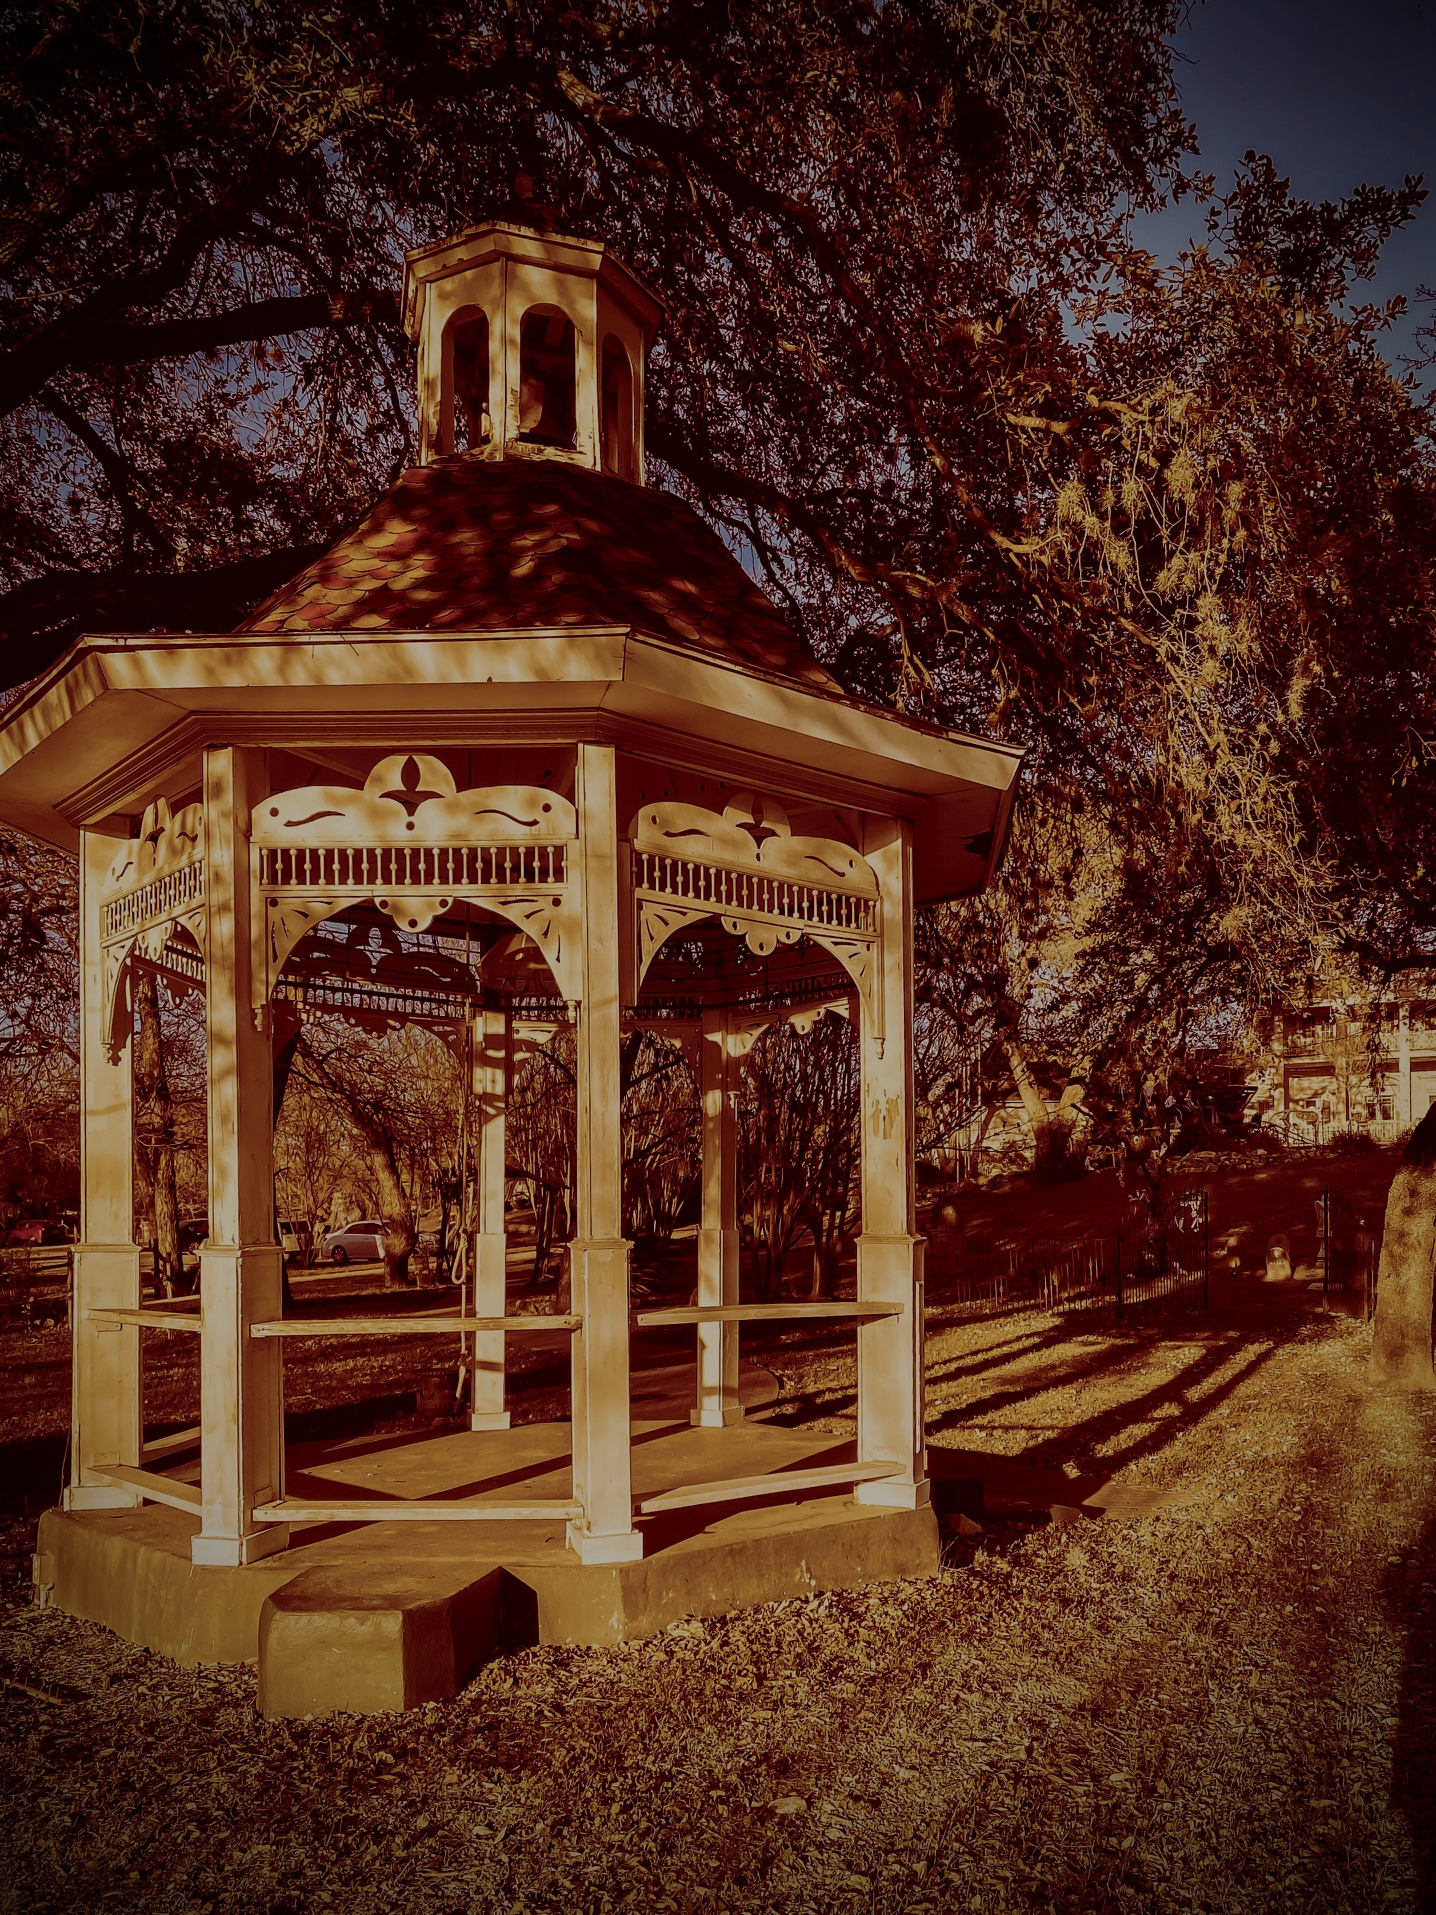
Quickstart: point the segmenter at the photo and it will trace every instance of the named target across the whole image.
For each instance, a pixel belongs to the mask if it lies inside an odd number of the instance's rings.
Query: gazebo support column
[[[735,1304],[739,1301],[739,1241],[737,1219],[737,1135],[732,1080],[734,1069],[728,1016],[722,1011],[705,1013],[700,1040],[700,1081],[702,1112],[702,1210],[698,1239],[697,1298],[700,1306]],[[723,1427],[742,1421],[743,1411],[738,1394],[739,1332],[737,1323],[700,1324],[697,1329],[697,1401],[690,1420],[697,1427]]]
[[[253,750],[217,745],[204,753],[205,886],[207,907],[206,996],[208,1059],[209,1240],[201,1253],[202,1324],[201,1353],[201,1529],[191,1545],[195,1563],[241,1566],[287,1546],[287,1528],[252,1521],[253,1506],[282,1496],[283,1446],[280,1346],[274,1339],[251,1340],[250,1323],[282,1315],[282,1254],[275,1242],[272,1154],[273,1069],[269,1031],[256,1029],[251,992],[261,925],[254,925],[249,832],[251,809],[261,793],[262,755]]]
[[[497,1318],[507,1313],[507,1245],[505,1212],[506,1102],[512,1067],[512,1020],[505,1010],[484,1010],[475,1017],[473,1035],[474,1082],[472,1102],[477,1124],[478,1226],[474,1242],[475,1315]],[[508,1429],[512,1418],[505,1407],[505,1338],[502,1332],[474,1334],[470,1428],[477,1430]]]
[[[568,1542],[585,1564],[632,1561],[642,1556],[642,1536],[633,1526],[631,1497],[628,1302],[628,1244],[622,1237],[619,898],[615,755],[612,747],[586,743],[578,746],[576,773],[582,930],[582,996],[577,1025],[577,1230],[570,1248],[573,1310],[583,1324],[572,1340],[572,1439],[574,1496],[585,1514],[568,1525]]]
[[[80,1068],[81,1229],[74,1255],[73,1342],[72,1480],[63,1494],[66,1509],[130,1508],[140,1500],[136,1491],[103,1480],[106,1465],[139,1465],[142,1433],[140,1330],[136,1327],[93,1323],[88,1313],[108,1307],[134,1309],[140,1304],[139,1252],[133,1240],[132,1036],[127,1026],[116,1058],[110,1055],[101,938],[101,891],[107,870],[122,841],[97,831],[82,832],[80,875],[81,992]]]
[[[923,1411],[923,1315],[922,1240],[917,1237],[911,1144],[914,1108],[912,1054],[913,1002],[911,826],[897,819],[869,823],[865,852],[879,879],[882,935],[878,955],[877,995],[881,1010],[881,1037],[865,1014],[861,1024],[861,1180],[862,1230],[857,1243],[858,1299],[902,1303],[902,1313],[862,1324],[858,1331],[858,1457],[861,1462],[892,1462],[893,1476],[855,1486],[858,1502],[912,1508],[928,1502]]]

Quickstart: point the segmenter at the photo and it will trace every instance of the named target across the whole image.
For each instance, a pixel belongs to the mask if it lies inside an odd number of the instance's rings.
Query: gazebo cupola
[[[488,221],[452,238],[412,251],[406,257],[403,306],[405,329],[417,343],[421,465],[463,451],[491,460],[557,459],[639,483],[643,482],[643,394],[645,359],[661,317],[660,303],[597,241],[543,232],[502,221]]]

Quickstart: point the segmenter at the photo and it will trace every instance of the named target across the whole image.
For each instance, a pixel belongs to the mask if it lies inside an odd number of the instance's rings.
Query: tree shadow
[[[1127,1365],[1133,1354],[1131,1345],[1124,1342],[1111,1344],[1104,1350],[1092,1353],[1085,1361],[1059,1364],[1035,1374],[1028,1374],[1010,1388],[998,1390],[951,1409],[929,1422],[929,1432],[940,1432],[983,1421],[1013,1404],[1025,1401],[1042,1392],[1095,1379]],[[1046,1348],[1070,1341],[1069,1332],[1062,1336],[1054,1336]]]
[[[1113,1474],[1135,1461],[1161,1452],[1178,1436],[1204,1420],[1276,1355],[1275,1343],[1255,1353],[1243,1365],[1194,1403],[1186,1400],[1190,1390],[1213,1375],[1245,1339],[1234,1338],[1227,1345],[1183,1369],[1166,1384],[1125,1403],[1075,1423],[1059,1434],[1042,1440],[1023,1452],[1023,1460],[1036,1464],[1077,1453],[1084,1454],[1113,1441],[1124,1429],[1153,1422],[1153,1415],[1140,1412],[1175,1406],[1173,1414],[1163,1416],[1152,1430],[1116,1450],[1105,1450],[1099,1461],[1102,1473]]]
[[[1383,1581],[1382,1596],[1388,1615],[1404,1636],[1392,1778],[1392,1801],[1407,1821],[1415,1854],[1419,1911],[1436,1911],[1436,1521],[1428,1522],[1413,1550],[1397,1565],[1391,1565]]]
[[[981,1352],[972,1352],[926,1369],[926,1379],[929,1386],[981,1374],[1042,1350],[1070,1342],[1073,1334],[1070,1326],[1059,1325],[1007,1338],[998,1343],[986,1345]]]

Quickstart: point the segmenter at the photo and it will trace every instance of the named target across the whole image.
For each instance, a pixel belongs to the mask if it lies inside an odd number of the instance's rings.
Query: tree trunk
[[[165,1064],[157,978],[152,971],[138,969],[135,990],[138,1019],[134,1056],[138,1193],[153,1225],[155,1283],[167,1297],[184,1285],[179,1243],[173,1109]]]
[[[1372,1383],[1408,1390],[1436,1390],[1436,1373],[1433,1369],[1433,1254],[1436,1250],[1436,1107],[1434,1103],[1412,1133],[1388,1194],[1379,1269],[1375,1320],[1368,1376]]]
[[[1071,1137],[1084,1086],[1084,1075],[1073,1071],[1054,1112],[1041,1090],[1015,1037],[1007,1035],[1001,1041],[1017,1091],[1032,1132],[1034,1149],[1033,1170],[1037,1173],[1061,1172],[1069,1166]]]
[[[1015,1038],[1007,1036],[1002,1039],[1002,1045],[1017,1092],[1032,1133],[1034,1154],[1034,1169],[1045,1168],[1050,1156],[1052,1128],[1047,1104],[1032,1074],[1025,1057]]]

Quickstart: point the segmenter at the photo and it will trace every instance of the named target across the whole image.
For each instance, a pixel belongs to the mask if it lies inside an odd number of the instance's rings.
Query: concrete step
[[[496,1646],[503,1626],[503,1569],[493,1568],[475,1578],[405,1572],[383,1565],[307,1569],[265,1598],[259,1625],[259,1704],[266,1718],[316,1716],[339,1712],[362,1714],[411,1708],[455,1694]]]

